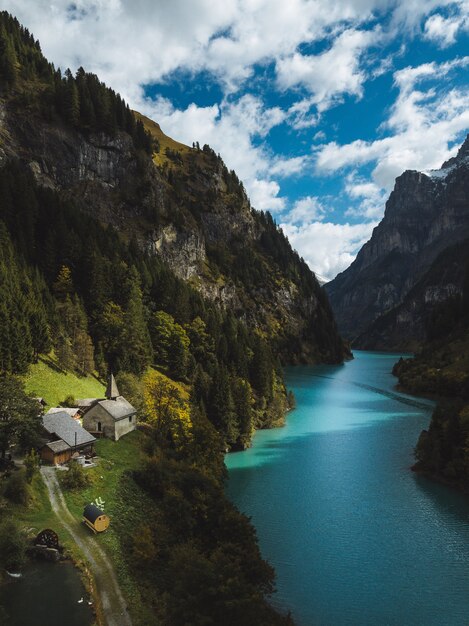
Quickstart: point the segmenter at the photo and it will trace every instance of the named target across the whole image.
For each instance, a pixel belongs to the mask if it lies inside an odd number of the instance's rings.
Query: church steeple
[[[110,399],[115,400],[119,395],[119,393],[117,385],[114,377],[112,373],[113,372],[111,372],[108,378],[108,380],[105,395],[107,399]]]

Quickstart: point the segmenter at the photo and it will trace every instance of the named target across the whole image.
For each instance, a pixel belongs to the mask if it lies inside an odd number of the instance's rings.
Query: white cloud
[[[311,98],[303,101],[303,107],[316,105],[319,112],[324,111],[345,94],[361,97],[362,93],[362,86],[367,75],[360,66],[360,57],[371,45],[376,44],[380,36],[379,31],[348,29],[335,38],[330,48],[321,54],[315,55],[306,55],[296,52],[292,55],[281,59],[277,62],[277,78],[279,86],[283,89],[290,89],[294,87],[303,86],[312,94]]]
[[[75,0],[74,4],[67,0],[33,0],[0,0],[0,6],[15,14],[40,40],[46,54],[55,64],[75,70],[80,65],[99,74],[101,78],[118,90],[133,104],[141,85],[160,81],[179,68],[193,73],[208,69],[230,92],[253,74],[253,66],[293,53],[301,43],[322,37],[335,25],[344,21],[360,22],[368,17],[374,8],[380,4],[379,0],[351,0],[333,5],[326,0],[242,0],[225,0],[221,2],[210,0],[173,0],[169,2],[156,2],[152,0]]]
[[[469,31],[469,4],[468,0],[463,0],[452,4],[453,10],[451,14],[447,16],[443,16],[439,13],[432,14],[426,21],[424,28],[424,35],[427,39],[436,42],[442,49],[455,43],[457,35],[462,31]]]
[[[457,32],[460,27],[460,21],[455,18],[445,18],[438,14],[434,14],[425,22],[425,38],[435,41],[442,47],[447,47],[455,42]]]
[[[329,173],[336,172],[344,168],[353,168],[368,163],[376,163],[372,176],[373,182],[381,188],[389,191],[393,186],[395,178],[406,169],[424,170],[438,167],[445,160],[454,154],[451,144],[460,138],[460,133],[469,129],[469,90],[462,87],[448,90],[443,79],[454,70],[465,69],[469,64],[469,56],[442,64],[430,63],[403,69],[394,74],[395,83],[400,93],[391,109],[389,118],[383,126],[390,134],[386,137],[372,141],[357,140],[345,145],[339,145],[335,142],[330,142],[319,149],[316,154],[316,168],[319,173]],[[423,90],[417,88],[418,84],[426,80],[433,80],[436,76],[440,81],[439,85]]]
[[[298,226],[286,223],[281,225],[285,233],[289,238],[292,244],[313,270],[329,281],[349,266],[362,246],[369,238],[375,223],[370,223],[353,225],[349,224],[336,224],[329,222],[315,222],[304,224]]]
[[[304,155],[302,156],[288,158],[276,157],[273,161],[269,172],[273,175],[277,175],[282,177],[286,177],[301,173],[305,168],[310,160],[309,156]]]
[[[274,212],[279,212],[283,210],[285,206],[285,199],[278,196],[280,188],[276,181],[255,178],[255,179],[248,181],[248,190],[252,204],[256,209],[261,210]]]
[[[315,220],[319,221],[324,219],[326,211],[326,209],[317,197],[311,196],[307,196],[297,200],[294,204],[292,209],[286,218],[289,224],[302,224],[309,223]]]
[[[356,173],[352,173],[346,178],[345,190],[348,196],[353,200],[358,200],[358,205],[354,205],[346,211],[346,215],[374,220],[382,216],[387,193],[375,183],[356,175]]]

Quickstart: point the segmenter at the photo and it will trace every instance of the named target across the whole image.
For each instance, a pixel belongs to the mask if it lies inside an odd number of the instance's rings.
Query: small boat
[[[21,578],[22,576],[22,574],[20,573],[12,573],[7,570],[5,570],[8,576],[12,577],[13,578]]]
[[[76,602],[78,603],[83,603],[84,602],[84,598],[83,597]]]

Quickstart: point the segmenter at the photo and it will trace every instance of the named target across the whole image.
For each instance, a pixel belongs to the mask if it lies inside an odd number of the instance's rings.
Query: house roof
[[[77,404],[78,404],[79,408],[88,408],[95,404],[98,400],[97,398],[83,398],[85,399],[80,399],[76,400]]]
[[[51,442],[46,443],[44,447],[47,447],[53,452],[57,454],[58,453],[64,452],[68,450],[70,450],[70,446],[65,443],[62,439],[59,439],[59,440]]]
[[[81,446],[94,442],[95,438],[80,425],[77,420],[73,419],[67,412],[58,412],[56,413],[48,414],[43,416],[43,426],[47,432],[56,434],[57,437],[65,441],[70,447]]]
[[[77,407],[70,408],[68,407],[54,407],[49,409],[46,413],[46,415],[64,412],[73,417],[81,410]]]
[[[89,522],[94,523],[98,517],[105,514],[104,512],[95,505],[93,504],[89,504],[85,506],[84,510],[83,515]]]
[[[115,421],[118,421],[125,418],[135,414],[137,411],[123,396],[119,396],[114,400],[103,400],[98,403]]]

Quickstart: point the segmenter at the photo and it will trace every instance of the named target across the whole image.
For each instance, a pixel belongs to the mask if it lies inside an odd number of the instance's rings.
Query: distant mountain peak
[[[462,162],[469,162],[469,133],[464,142],[460,147],[456,156],[451,158],[443,163],[441,168],[442,170],[457,165]]]
[[[395,186],[387,202],[384,218],[374,230],[371,239],[362,247],[354,263],[326,286],[341,332],[347,337],[356,340],[356,345],[363,348],[390,349],[414,348],[425,337],[425,324],[431,307],[449,297],[460,293],[463,274],[460,270],[460,253],[469,240],[469,136],[461,146],[456,156],[444,163],[441,169],[424,172],[409,170],[397,178]],[[450,256],[450,247],[459,246]]]

